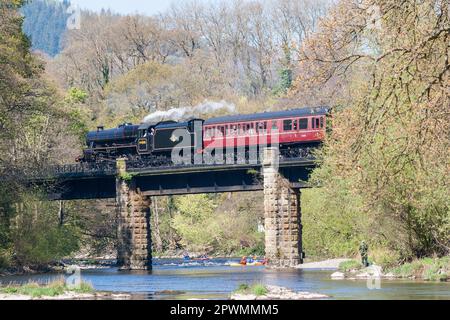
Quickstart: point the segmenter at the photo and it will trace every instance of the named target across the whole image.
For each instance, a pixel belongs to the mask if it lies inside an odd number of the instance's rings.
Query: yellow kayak
[[[234,267],[251,267],[260,266],[264,266],[264,264],[260,262],[256,262],[252,263],[248,263],[245,265],[244,265],[237,263],[233,263],[229,264],[229,266]]]

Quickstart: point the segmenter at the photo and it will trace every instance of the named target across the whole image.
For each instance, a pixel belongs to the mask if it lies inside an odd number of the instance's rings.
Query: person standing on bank
[[[364,242],[366,241],[362,241],[359,249],[361,257],[363,267],[367,267],[369,266],[368,255],[368,245]]]

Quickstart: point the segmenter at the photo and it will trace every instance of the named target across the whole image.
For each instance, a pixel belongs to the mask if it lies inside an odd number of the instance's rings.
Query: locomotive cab
[[[155,125],[154,124],[150,124],[144,123],[138,129],[137,150],[139,154],[144,154],[152,152],[152,148],[155,129]]]

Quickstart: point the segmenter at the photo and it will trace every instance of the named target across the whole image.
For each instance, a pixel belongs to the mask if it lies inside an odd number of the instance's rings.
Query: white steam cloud
[[[190,118],[198,117],[201,115],[214,113],[220,111],[225,111],[229,113],[236,113],[236,106],[227,102],[223,100],[219,102],[205,101],[205,102],[193,107],[189,107],[173,108],[169,110],[165,111],[158,111],[151,114],[145,117],[143,121],[145,123],[155,123],[163,121],[167,121],[171,120],[176,121],[186,120]]]

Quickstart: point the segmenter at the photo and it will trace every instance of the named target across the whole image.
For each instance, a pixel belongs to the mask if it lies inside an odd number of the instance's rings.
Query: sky
[[[89,9],[95,11],[100,11],[102,8],[107,9],[111,9],[114,13],[128,14],[139,13],[149,15],[157,14],[158,13],[163,12],[169,8],[173,0],[71,0],[70,2],[75,5],[77,5],[82,9]]]

